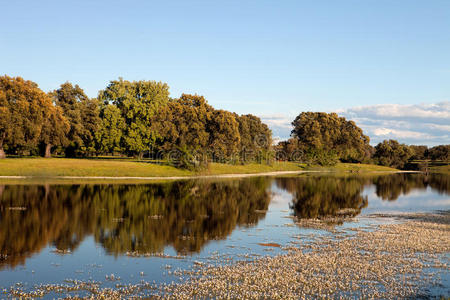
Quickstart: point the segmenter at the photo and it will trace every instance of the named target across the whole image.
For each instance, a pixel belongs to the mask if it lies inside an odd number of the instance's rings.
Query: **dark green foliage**
[[[416,160],[423,160],[427,159],[428,151],[428,147],[424,145],[411,145],[409,146],[413,153],[413,155],[411,158],[411,159]]]
[[[331,166],[332,166],[336,165],[339,161],[338,156],[335,151],[331,150],[327,151],[320,149],[310,149],[304,154],[303,158],[305,162],[309,165]]]
[[[368,203],[367,196],[362,195],[364,185],[369,180],[359,177],[341,178],[333,177],[301,177],[297,178],[278,179],[276,182],[279,188],[285,189],[294,195],[292,206],[294,213],[297,218],[320,218],[318,219],[340,216],[354,216],[360,213],[362,208],[366,207]]]
[[[385,140],[380,143],[375,147],[375,151],[374,158],[380,165],[392,167],[402,169],[413,155],[413,151],[408,146],[404,144],[400,144],[397,140]]]
[[[89,98],[78,85],[73,86],[71,83],[67,82],[60,86],[60,88],[51,93],[52,96],[57,106],[61,107],[65,117],[69,120],[70,128],[67,137],[69,143],[66,148],[65,153],[67,157],[92,155],[96,152],[95,143],[95,134],[100,128],[99,106],[97,101]]]
[[[430,148],[428,151],[428,157],[433,160],[450,161],[450,145],[441,145]]]
[[[271,130],[269,129],[267,125],[261,122],[260,118],[250,114],[240,116],[235,113],[235,117],[239,124],[240,144],[239,146],[240,150],[240,158],[242,163],[254,161],[261,163],[263,161],[271,161],[273,155],[271,154],[272,136]]]
[[[339,160],[346,162],[362,162],[367,161],[370,157],[371,148],[369,144],[369,139],[353,121],[348,121],[344,118],[339,116],[335,113],[309,112],[303,112],[291,123],[294,127],[291,134],[292,138],[286,143],[281,144],[279,148],[289,160],[298,160],[307,161],[308,163],[324,165],[333,165]]]

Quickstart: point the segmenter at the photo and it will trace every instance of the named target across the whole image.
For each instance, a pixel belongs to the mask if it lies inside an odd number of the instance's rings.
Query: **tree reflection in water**
[[[326,219],[336,223],[342,223],[343,219],[339,217],[355,216],[359,214],[363,208],[367,206],[368,202],[367,196],[363,196],[362,193],[365,187],[372,184],[375,186],[377,196],[384,200],[395,201],[401,195],[406,195],[415,189],[425,189],[429,187],[441,193],[450,194],[450,176],[439,174],[431,174],[429,175],[421,174],[396,173],[396,174],[370,177],[364,176],[303,176],[292,178],[280,178],[276,179],[277,186],[290,192],[293,196],[291,207],[295,216],[299,219]]]
[[[295,216],[299,219],[321,219],[333,217],[339,215],[354,216],[360,213],[362,208],[366,207],[368,202],[367,196],[362,196],[363,187],[367,183],[367,179],[358,177],[334,177],[328,176],[320,177],[313,176],[309,177],[304,177],[281,179],[277,179],[277,186],[290,192],[293,196],[291,208],[292,208]]]
[[[168,245],[172,245],[178,253],[183,254],[199,251],[204,244],[213,239],[223,239],[229,235],[236,226],[247,226],[255,223],[266,215],[256,212],[267,210],[271,197],[268,178],[253,178],[237,181],[187,181],[140,185],[16,185],[0,186],[0,265],[13,267],[25,262],[26,258],[50,244],[61,250],[74,250],[87,235],[93,235],[109,254],[119,255],[129,251],[144,253],[160,252]]]
[[[48,245],[52,245],[58,249],[74,251],[86,236],[92,236],[109,254],[120,255],[127,252],[148,253],[162,252],[166,246],[171,245],[180,254],[198,253],[209,240],[226,238],[238,226],[252,226],[264,217],[271,199],[271,178],[260,177],[239,180],[170,182],[160,184],[112,185],[0,185],[0,267],[12,267],[24,263],[27,258]],[[301,176],[293,178],[275,178],[276,186],[293,194],[292,208],[297,218],[323,218],[340,214],[357,215],[367,204],[367,198],[361,195],[365,186],[375,184],[377,196],[394,202],[401,194],[407,194],[414,189],[423,189],[430,187],[440,193],[450,194],[450,177],[445,175],[396,174],[388,176],[364,177]]]

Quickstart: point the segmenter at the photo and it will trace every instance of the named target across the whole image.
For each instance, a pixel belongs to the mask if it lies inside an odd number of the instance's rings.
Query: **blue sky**
[[[289,121],[302,111],[337,111],[356,120],[362,118],[357,114],[379,105],[404,109],[421,107],[426,110],[433,105],[444,112],[438,122],[440,132],[433,131],[436,126],[427,126],[420,138],[428,144],[449,143],[450,110],[448,103],[450,96],[450,1],[379,0],[337,1],[141,1],[2,1],[0,24],[0,73],[32,79],[45,91],[53,90],[66,81],[77,83],[93,98],[111,80],[120,77],[131,80],[147,79],[167,82],[171,88],[171,95],[177,98],[182,92],[203,94],[213,106],[241,113],[252,113],[263,117],[272,127],[275,135],[284,138],[289,135]],[[386,130],[370,131],[372,135],[378,133],[372,140],[393,137],[405,142],[414,142],[414,122],[408,125],[397,123],[395,128],[387,123],[369,125]],[[375,113],[373,120],[381,119]]]

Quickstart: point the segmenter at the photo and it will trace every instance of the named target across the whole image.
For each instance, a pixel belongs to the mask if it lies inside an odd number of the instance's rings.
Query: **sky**
[[[372,144],[391,137],[405,143],[433,145],[450,143],[450,1],[380,0],[323,0],[185,1],[8,1],[0,0],[0,73],[36,81],[44,91],[50,91],[67,81],[80,85],[90,97],[94,97],[112,80],[122,77],[128,80],[154,80],[169,83],[172,98],[188,92],[203,95],[213,107],[245,114],[249,113],[259,116],[272,128],[274,136],[283,139],[289,138],[291,121],[302,111],[336,112],[356,122],[371,138]]]

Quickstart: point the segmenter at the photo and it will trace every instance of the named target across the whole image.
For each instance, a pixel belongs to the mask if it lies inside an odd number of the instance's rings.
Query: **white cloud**
[[[291,122],[294,120],[295,116],[289,116],[281,114],[275,114],[271,115],[264,115],[260,116],[261,120],[266,124],[267,124],[272,131],[274,137],[275,135],[279,140],[284,140],[289,138],[292,128]]]
[[[385,139],[396,139],[403,143],[412,144],[426,144],[430,146],[440,144],[450,144],[450,101],[440,102],[441,103],[431,104],[401,105],[397,104],[388,104],[369,106],[362,106],[341,110],[339,114],[347,118],[355,121],[371,139],[371,143],[375,144]]]
[[[372,131],[375,136],[379,137],[383,137],[397,139],[414,139],[429,140],[434,138],[435,137],[425,133],[415,131],[403,130],[399,130],[387,128],[376,128]]]
[[[356,107],[341,111],[346,114],[353,115],[360,117],[367,117],[372,118],[376,117],[384,119],[405,119],[409,120],[414,119],[424,119],[450,122],[450,101],[439,102],[441,103],[431,104],[406,105],[392,104],[385,104],[370,106],[364,106]]]

